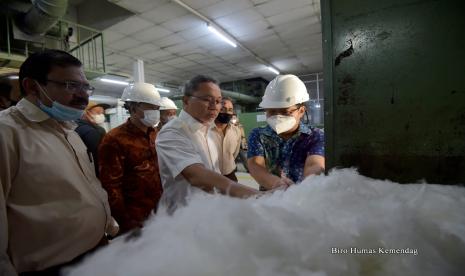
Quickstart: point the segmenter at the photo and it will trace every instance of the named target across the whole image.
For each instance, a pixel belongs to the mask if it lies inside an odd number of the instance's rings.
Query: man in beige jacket
[[[81,62],[66,52],[55,50],[46,50],[29,56],[20,68],[19,80],[24,98],[15,106],[0,112],[0,163],[3,167],[0,171],[0,275],[59,275],[60,268],[71,263],[104,242],[108,231],[115,235],[106,193],[95,175],[91,157],[81,139],[74,130],[76,126],[72,121],[80,118],[88,103],[88,98],[93,90],[83,72]]]

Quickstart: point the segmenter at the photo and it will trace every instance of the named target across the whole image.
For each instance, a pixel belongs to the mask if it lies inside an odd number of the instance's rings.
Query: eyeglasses
[[[273,109],[267,109],[266,111],[266,115],[271,116],[277,115],[290,116],[296,111],[300,109],[298,108],[296,108],[292,110]]]
[[[48,82],[50,82],[64,86],[66,90],[74,94],[75,94],[81,91],[85,91],[89,96],[93,94],[95,87],[92,86],[88,84],[74,81],[62,81],[64,82],[47,79]]]
[[[191,95],[189,96],[192,97],[204,102],[208,104],[222,105],[222,98],[216,98],[209,96],[203,96],[203,97]]]

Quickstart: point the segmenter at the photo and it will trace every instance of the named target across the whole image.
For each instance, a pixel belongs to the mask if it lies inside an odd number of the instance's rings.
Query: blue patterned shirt
[[[249,136],[248,145],[248,158],[256,156],[263,156],[265,159],[266,167],[269,172],[280,177],[282,172],[289,178],[295,182],[301,182],[304,178],[303,174],[306,158],[310,155],[319,155],[324,156],[324,132],[316,128],[309,128],[302,123],[300,123],[299,131],[289,139],[285,140],[278,135],[269,125],[253,129]]]

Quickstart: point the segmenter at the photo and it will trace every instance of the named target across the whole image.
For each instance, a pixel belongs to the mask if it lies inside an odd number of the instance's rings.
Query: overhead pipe
[[[243,102],[245,102],[251,104],[255,104],[260,102],[261,100],[261,98],[259,97],[255,97],[247,95],[242,93],[226,90],[221,90],[222,96],[226,96],[238,101]],[[182,94],[179,94],[169,97],[175,100],[181,99],[183,96]]]
[[[250,96],[242,93],[226,90],[221,90],[221,92],[223,96],[227,96],[235,100],[242,101],[240,102],[255,103],[259,103],[261,102],[261,98]]]
[[[68,0],[32,0],[32,6],[29,11],[22,15],[20,19],[19,26],[22,31],[30,35],[41,34],[46,33],[49,29],[55,25],[57,21],[65,15],[68,5]]]

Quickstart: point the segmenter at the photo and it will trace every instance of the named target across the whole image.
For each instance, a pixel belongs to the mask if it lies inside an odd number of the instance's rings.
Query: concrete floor
[[[259,186],[257,183],[249,173],[243,172],[236,172],[236,177],[238,178],[238,182],[241,184],[245,185],[258,190]]]

